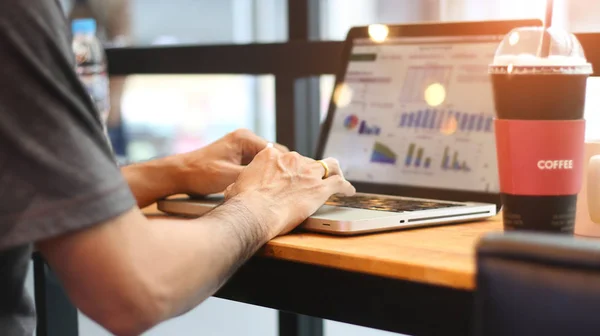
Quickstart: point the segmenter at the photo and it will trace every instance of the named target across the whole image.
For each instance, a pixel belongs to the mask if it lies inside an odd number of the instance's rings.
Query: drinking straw
[[[547,0],[546,12],[545,14],[544,27],[540,47],[538,52],[540,57],[544,57],[544,58],[548,57],[550,53],[551,41],[551,37],[547,29],[552,26],[553,10],[553,0]]]

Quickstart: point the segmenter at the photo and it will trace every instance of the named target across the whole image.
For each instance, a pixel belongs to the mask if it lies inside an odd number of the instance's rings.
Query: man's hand
[[[247,130],[238,130],[228,134],[219,140],[201,149],[191,152],[123,167],[121,171],[125,177],[141,209],[165,197],[176,194],[205,195],[222,192],[237,179],[246,164],[250,162],[259,151],[266,147],[267,141]],[[289,152],[284,146],[274,145],[279,152]]]
[[[323,160],[329,168],[329,176],[324,179],[325,169],[319,162],[293,152],[283,153],[273,148],[266,148],[258,154],[255,158],[243,171],[235,183],[228,188],[225,195],[227,199],[241,200],[251,211],[259,215],[259,222],[264,223],[269,231],[271,237],[289,232],[311,215],[331,196],[335,194],[342,194],[350,197],[355,193],[355,189],[349,182],[344,179],[337,160],[330,158]]]
[[[193,152],[182,154],[181,156],[183,171],[181,182],[181,192],[196,195],[205,195],[222,192],[236,180],[246,165],[252,161],[256,154],[266,147],[268,142],[255,134],[248,130],[240,129],[229,134],[209,145]],[[280,152],[288,152],[288,149],[283,146],[275,144],[275,148]]]

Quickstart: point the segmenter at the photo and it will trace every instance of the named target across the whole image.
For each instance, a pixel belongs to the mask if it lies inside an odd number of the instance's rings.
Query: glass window
[[[600,22],[595,14],[600,12],[600,2],[593,0],[562,0],[564,1],[568,1],[569,5],[568,10],[568,21],[570,30],[574,32],[600,32]]]
[[[278,0],[172,0],[168,1],[158,0],[59,0],[62,4],[66,14],[69,18],[92,17],[98,21],[99,35],[107,44],[140,46],[174,44],[219,44],[286,41],[287,35],[287,2]]]
[[[546,0],[485,0],[423,0],[419,1],[405,0],[357,0],[353,1],[335,0],[323,0],[321,4],[321,39],[343,40],[348,29],[353,26],[375,23],[399,23],[429,21],[497,20],[512,19],[543,18],[546,4]],[[594,31],[600,31],[600,24],[595,16],[590,14],[600,12],[600,2],[592,0],[554,0],[554,25],[568,29],[575,32]]]
[[[350,27],[375,23],[400,23],[430,21],[469,21],[514,19],[543,18],[547,0],[422,0],[418,1],[406,0],[322,0],[321,5],[321,38],[328,40],[343,40]],[[554,25],[562,27],[574,32],[600,31],[600,22],[593,13],[600,12],[600,2],[593,0],[554,0]]]
[[[546,4],[546,0],[529,0],[525,1],[517,0],[498,0],[488,1],[466,0],[441,0],[442,5],[440,9],[440,19],[444,21],[481,20],[527,19],[532,18],[543,18]],[[561,24],[559,16],[564,11],[562,8],[565,3],[561,0],[555,0],[556,24]]]
[[[129,161],[137,161],[190,151],[204,146],[216,140],[225,134],[239,128],[247,128],[270,140],[275,140],[275,125],[273,89],[274,80],[271,76],[258,77],[235,75],[134,75],[127,78],[121,100],[121,115],[123,123],[123,133],[127,140],[126,150]]]
[[[526,1],[518,0],[498,0],[490,1],[468,0],[441,0],[441,20],[482,20],[507,19],[543,18],[546,4],[546,0],[530,0]],[[554,10],[553,25],[567,29],[574,32],[579,32],[600,31],[600,24],[594,15],[590,14],[600,12],[600,2],[592,0],[554,0]]]
[[[131,0],[132,4],[132,33],[135,45],[184,43],[182,44],[206,44],[268,42],[280,42],[285,40],[287,35],[286,1],[268,0],[173,0],[168,1],[156,0]]]
[[[203,76],[166,76],[131,76],[127,78],[112,77],[110,82],[111,92],[111,114],[109,118],[109,131],[116,153],[121,161],[137,161],[193,149],[207,144],[237,128],[248,128],[270,140],[274,140],[274,90],[273,79],[269,76],[260,77],[219,75]],[[277,0],[60,0],[68,18],[93,17],[98,23],[98,35],[105,44],[112,47],[184,44],[220,44],[266,42],[281,42],[287,39],[287,2]]]
[[[320,3],[321,16],[320,21],[320,31],[321,39],[326,40],[344,40],[349,29],[354,26],[366,25],[374,23],[384,23],[388,24],[437,20],[439,19],[439,0],[421,0],[417,1],[409,0],[322,0]]]

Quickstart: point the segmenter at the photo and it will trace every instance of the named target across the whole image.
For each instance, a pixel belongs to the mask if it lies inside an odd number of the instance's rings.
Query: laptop
[[[505,33],[518,26],[542,25],[540,20],[513,20],[504,21],[411,24],[407,25],[375,25],[351,28],[345,41],[342,60],[329,106],[328,114],[320,133],[316,159],[331,157],[338,159],[345,176],[359,191],[354,197],[332,196],[319,210],[300,225],[300,229],[338,235],[351,235],[480,220],[496,215],[501,207],[493,125],[494,111],[492,88],[486,69]],[[204,198],[177,198],[158,201],[158,209],[167,213],[188,216],[201,216],[223,201],[218,195]]]

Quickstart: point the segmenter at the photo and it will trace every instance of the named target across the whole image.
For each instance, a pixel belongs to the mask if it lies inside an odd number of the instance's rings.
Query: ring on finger
[[[329,177],[330,172],[328,164],[325,161],[321,160],[317,160],[318,163],[323,167],[325,171],[323,176],[322,179],[325,179]]]

